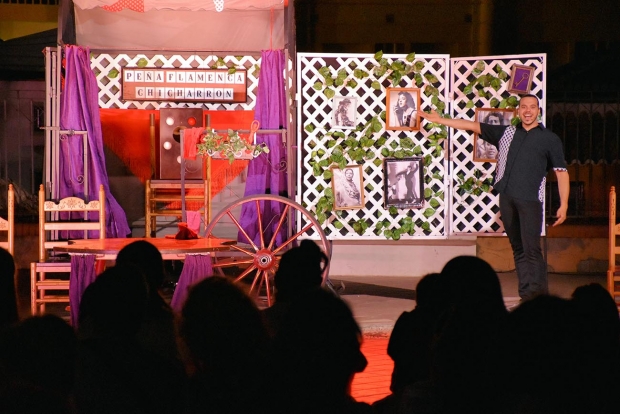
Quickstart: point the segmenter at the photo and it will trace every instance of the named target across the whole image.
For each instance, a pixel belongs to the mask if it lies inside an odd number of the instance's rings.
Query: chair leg
[[[30,287],[31,295],[31,315],[33,316],[37,315],[37,288],[36,284],[37,280],[36,263],[31,263]]]

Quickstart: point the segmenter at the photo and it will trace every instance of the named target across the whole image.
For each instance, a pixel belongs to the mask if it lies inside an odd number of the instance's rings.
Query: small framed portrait
[[[509,126],[516,113],[514,109],[482,108],[476,108],[475,113],[476,120],[481,123],[484,123],[492,125],[502,125]],[[499,152],[497,147],[485,141],[476,133],[474,136],[474,145],[473,160],[479,162],[496,162]]]
[[[513,93],[522,94],[526,94],[530,93],[533,79],[534,77],[534,67],[519,65],[513,65],[511,70],[511,74],[508,86],[508,91]]]
[[[332,188],[334,196],[334,210],[359,209],[364,208],[365,203],[364,198],[363,169],[361,165],[350,165],[342,169],[336,166],[331,167],[332,177]]]
[[[412,131],[420,129],[420,119],[418,111],[420,106],[420,89],[414,88],[387,88],[386,93],[386,130],[405,130]]]
[[[411,157],[409,158],[387,158],[383,160],[384,180],[384,201],[385,209],[393,206],[399,208],[422,208],[424,204],[423,171],[423,157]]]
[[[346,97],[341,96],[333,98],[333,102],[332,119],[331,123],[333,128],[353,129],[356,124],[357,102],[357,98],[353,97]]]

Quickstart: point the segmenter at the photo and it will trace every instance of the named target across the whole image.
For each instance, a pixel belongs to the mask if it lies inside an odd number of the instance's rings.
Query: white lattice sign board
[[[517,102],[518,95],[509,91],[511,71],[515,65],[534,68],[530,93],[539,97],[542,109],[546,107],[545,92],[546,79],[544,75],[546,70],[546,54],[531,55],[455,58],[451,59],[452,92],[451,117],[474,120],[476,112],[475,108],[502,108],[512,96],[511,103]],[[467,131],[452,130],[450,142],[450,175],[449,192],[451,217],[450,234],[503,234],[503,226],[499,217],[498,196],[494,193],[485,191],[478,195],[465,193],[459,195],[459,175],[466,179],[470,177],[476,177],[481,181],[492,177],[496,163],[488,162],[474,161],[474,133]],[[487,85],[488,79],[499,80]],[[477,92],[479,87],[483,92]]]
[[[298,53],[297,57],[298,123],[298,202],[317,216],[328,238],[333,239],[386,239],[385,230],[407,229],[393,239],[445,238],[447,233],[446,222],[447,212],[444,191],[447,181],[447,164],[443,141],[434,146],[428,137],[433,133],[423,127],[418,130],[394,130],[385,128],[385,120],[380,115],[386,111],[386,88],[419,88],[420,108],[430,108],[433,102],[447,102],[449,84],[448,71],[449,59],[444,55],[416,55],[417,72],[406,74],[395,86],[386,73],[375,76],[374,68],[378,65],[374,55],[326,55]],[[383,163],[385,157],[424,158],[423,184],[424,200],[421,208],[386,208],[385,181]],[[361,165],[363,185],[363,207],[336,210],[333,202],[325,208],[325,199],[332,189],[332,168],[335,160],[340,160],[338,171],[345,165]],[[348,117],[348,126],[334,121],[338,102],[345,99],[352,101],[354,106]],[[389,65],[404,61],[405,56],[383,55]],[[326,84],[325,71],[329,71],[331,80]],[[373,128],[373,133],[365,135],[366,128]],[[357,77],[361,73],[366,73],[368,77]],[[375,124],[368,125],[374,119]]]
[[[161,54],[127,53],[112,54],[100,53],[91,53],[91,66],[97,78],[99,89],[99,107],[104,108],[131,109],[189,108],[203,108],[209,110],[254,110],[258,83],[260,56],[230,56],[183,54],[175,54],[165,55]],[[178,69],[208,69],[216,67],[220,68],[233,67],[247,70],[247,101],[243,103],[175,102],[145,101],[123,101],[122,96],[121,74],[123,69],[165,68]]]

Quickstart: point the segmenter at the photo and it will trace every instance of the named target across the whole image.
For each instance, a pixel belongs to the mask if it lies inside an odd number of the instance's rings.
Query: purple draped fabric
[[[60,130],[88,131],[88,194],[84,194],[83,178],[84,174],[83,135],[61,134],[59,151],[60,163],[60,174],[59,178],[60,198],[74,196],[91,200],[98,199],[99,185],[103,184],[106,196],[106,237],[122,238],[131,233],[125,213],[111,193],[106,169],[98,101],[98,85],[90,66],[90,48],[69,45],[64,47],[65,59],[65,80],[60,103]],[[83,238],[83,232],[71,232],[69,238]],[[90,238],[98,238],[98,231],[93,231],[88,233]]]
[[[175,312],[180,313],[187,297],[190,287],[208,277],[213,276],[213,271],[211,261],[211,256],[207,254],[193,254],[191,255],[186,255],[181,274],[170,304],[171,307]]]
[[[260,129],[283,129],[288,127],[286,115],[285,74],[286,57],[283,50],[262,51],[259,83],[256,100],[255,117],[260,123]],[[247,181],[245,189],[245,196],[260,194],[272,194],[287,197],[287,182],[286,169],[287,155],[286,148],[283,144],[281,134],[256,134],[256,143],[266,143],[270,151],[268,154],[263,154],[249,162]],[[278,202],[261,202],[261,211],[265,240],[271,240],[284,206]],[[256,207],[254,203],[245,203],[242,208],[240,219],[241,226],[257,245],[260,241]],[[276,238],[276,243],[280,244],[285,240],[286,226],[282,226]],[[238,241],[247,241],[243,235],[239,232]]]
[[[95,255],[87,254],[75,254],[71,256],[71,268],[69,289],[70,311],[72,326],[77,330],[79,317],[79,308],[82,296],[87,287],[96,279],[95,259]]]

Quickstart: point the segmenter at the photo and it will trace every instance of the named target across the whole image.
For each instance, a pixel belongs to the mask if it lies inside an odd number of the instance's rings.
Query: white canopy
[[[223,0],[223,12],[217,12],[214,0],[74,0],[76,35],[77,44],[95,49],[112,50],[140,50],[232,52],[254,52],[269,49],[283,49],[286,43],[285,14],[289,0]]]

